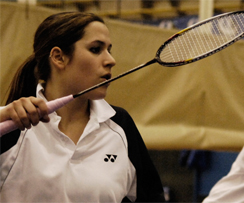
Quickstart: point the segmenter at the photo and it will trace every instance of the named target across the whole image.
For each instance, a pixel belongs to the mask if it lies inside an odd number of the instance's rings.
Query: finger
[[[41,118],[40,120],[44,122],[49,122],[50,119],[49,118],[48,113],[49,115],[48,108],[45,101],[42,99],[32,97],[31,100],[31,101],[38,109],[39,117]]]
[[[28,127],[29,126],[25,126],[25,123],[24,125],[17,114],[16,112],[14,116],[14,114],[12,114],[12,119],[11,119],[15,124],[18,128],[19,129],[22,131],[22,130],[26,130],[24,129]]]
[[[31,97],[27,98],[20,98],[20,99],[13,102],[7,106],[7,110],[8,112],[6,116],[5,112],[5,117],[7,116],[11,119],[15,122],[19,129],[24,130],[24,128],[28,128],[28,130],[31,126],[31,124],[35,126],[36,125],[38,124],[40,120],[44,122],[48,122],[50,120],[48,116],[48,109],[46,104],[45,101],[39,98]],[[40,114],[42,117],[44,118],[40,118]]]
[[[49,122],[50,120],[49,116],[48,115],[44,115],[40,120],[45,123]]]
[[[48,108],[45,101],[43,99],[32,97],[30,97],[31,102],[37,107],[39,108],[39,114],[40,112],[42,116],[47,115],[48,115]]]
[[[36,125],[38,124],[40,120],[40,116],[37,108],[39,107],[35,106],[31,98],[27,98],[29,99],[23,99],[22,101],[23,107],[27,113],[27,117],[28,117],[30,123],[35,126]]]
[[[16,111],[16,107],[17,109],[19,108],[18,106],[18,102],[14,102],[6,106],[6,111],[9,118],[9,119],[13,120],[16,125],[20,130],[24,130],[26,126],[25,124],[23,124],[20,118],[18,113],[16,112],[18,111],[22,112],[20,111],[22,110],[18,110]],[[28,124],[27,124],[28,127],[30,125]]]
[[[15,117],[16,122],[17,121],[20,120],[20,121],[24,127],[29,129],[31,126],[31,121],[27,113],[26,107],[24,107],[26,102],[24,101],[26,100],[21,99],[16,101],[12,102],[13,106],[15,113],[16,111],[17,117]],[[14,117],[14,114],[13,115]]]

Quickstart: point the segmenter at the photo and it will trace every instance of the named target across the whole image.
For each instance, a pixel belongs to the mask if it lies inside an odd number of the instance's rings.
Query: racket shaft
[[[74,99],[73,95],[68,95],[70,96],[67,96],[50,101],[46,103],[46,104],[48,108],[48,112],[49,114],[52,113],[58,109],[62,107]],[[8,121],[1,122],[0,125],[0,137],[8,133],[17,129],[19,129],[18,128],[15,123],[11,120],[6,120]],[[41,110],[37,109],[39,113],[40,119],[41,117],[40,111]]]
[[[136,71],[141,69],[152,64],[157,62],[157,59],[155,58],[151,60],[134,68],[127,71],[123,73],[122,73],[115,77],[98,84],[87,89],[78,93],[78,94],[72,96],[75,98],[80,96],[95,89],[112,82],[121,78]]]
[[[50,101],[46,103],[48,108],[48,112],[49,114],[64,106],[65,105],[76,98],[84,94],[102,86],[106,84],[114,81],[118,79],[136,71],[142,68],[157,62],[156,58],[155,58],[145,63],[130,70],[121,74],[116,77],[110,79],[102,83],[100,83],[77,94],[75,95],[71,95],[60,98]],[[1,122],[0,125],[0,137],[18,128],[12,120],[6,120],[8,121]],[[42,116],[39,113],[40,117]]]

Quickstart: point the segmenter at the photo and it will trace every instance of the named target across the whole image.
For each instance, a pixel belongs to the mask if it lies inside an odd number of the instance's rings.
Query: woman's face
[[[72,57],[65,67],[65,76],[66,84],[64,84],[67,91],[72,91],[73,94],[79,92],[111,78],[111,68],[115,65],[115,61],[110,52],[112,47],[108,29],[103,23],[95,21],[91,23],[85,28],[85,32],[84,36],[80,40],[75,43],[75,49]],[[108,85],[105,85],[85,94],[89,99],[100,99],[105,97]]]

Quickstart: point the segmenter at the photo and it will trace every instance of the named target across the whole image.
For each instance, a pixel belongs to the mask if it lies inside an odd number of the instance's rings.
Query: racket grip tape
[[[48,108],[48,114],[52,113],[58,109],[62,107],[73,100],[74,99],[73,95],[68,95],[70,96],[67,96],[50,101],[46,103],[46,104]],[[12,120],[7,120],[5,121],[0,123],[0,137],[8,133],[17,129],[19,129],[18,128]],[[41,118],[40,111],[39,113],[39,114]],[[38,109],[37,109],[38,111],[40,110]]]
[[[68,95],[70,96],[67,96],[60,98],[47,102],[48,112],[49,114],[52,113],[58,109],[62,107],[73,100],[74,100],[74,99],[73,95]]]

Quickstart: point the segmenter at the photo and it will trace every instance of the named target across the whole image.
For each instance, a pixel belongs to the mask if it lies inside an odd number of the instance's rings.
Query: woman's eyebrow
[[[91,43],[97,43],[102,46],[105,46],[107,44],[103,41],[99,40],[96,40]],[[112,44],[108,44],[108,47],[111,48],[112,46]]]

